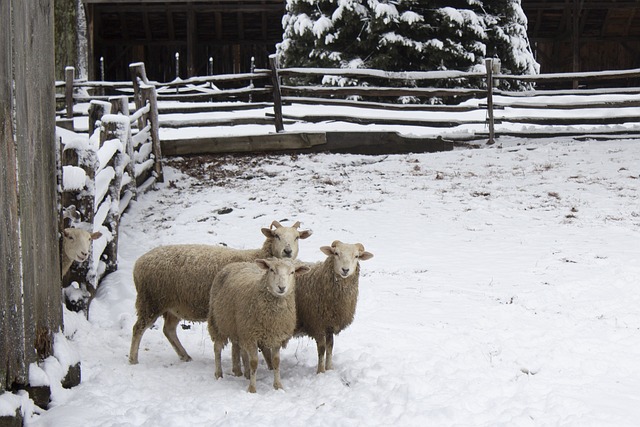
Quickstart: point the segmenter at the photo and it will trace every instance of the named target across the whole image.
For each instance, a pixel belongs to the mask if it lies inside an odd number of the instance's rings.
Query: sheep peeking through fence
[[[62,221],[62,229],[72,226],[94,232],[93,249],[81,264],[73,264],[63,280],[68,308],[75,310],[87,308],[103,276],[117,270],[117,248],[120,217],[131,201],[162,178],[159,151],[153,149],[154,142],[152,137],[157,121],[152,119],[150,112],[154,111],[146,100],[143,108],[130,115],[126,97],[114,97],[110,102],[92,101],[90,109],[92,120],[89,127],[93,132],[87,136],[60,130],[62,174],[61,184],[63,209],[73,208],[78,215],[69,223]],[[140,122],[144,127],[134,132],[133,125],[137,126]],[[120,114],[111,114],[112,110]],[[74,288],[68,288],[73,282]]]

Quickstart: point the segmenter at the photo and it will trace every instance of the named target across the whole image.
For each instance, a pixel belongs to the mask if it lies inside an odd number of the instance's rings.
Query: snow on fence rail
[[[78,135],[61,139],[62,186],[62,228],[71,226],[102,232],[102,237],[94,242],[93,250],[87,262],[73,265],[69,272],[63,279],[63,285],[66,289],[67,303],[72,308],[79,309],[87,307],[96,290],[101,278],[117,269],[118,233],[120,218],[132,199],[149,189],[157,181],[162,181],[161,155],[157,129],[157,108],[154,86],[142,85],[139,89],[139,106],[134,113],[130,114],[127,96],[110,97],[108,101],[92,100],[89,109],[89,136]]]
[[[499,73],[499,61],[486,60],[486,73],[453,71],[397,72],[363,69],[307,68],[279,68],[274,55],[270,60],[270,69],[256,69],[249,73],[196,77],[164,83],[150,82],[145,78],[145,84],[156,86],[158,101],[175,101],[159,107],[159,114],[185,113],[177,119],[161,119],[159,126],[163,128],[210,126],[230,126],[248,124],[273,124],[277,132],[283,132],[287,123],[302,122],[313,123],[335,121],[363,124],[401,125],[451,129],[464,125],[481,125],[487,130],[477,132],[477,139],[486,138],[491,142],[494,137],[514,132],[506,123],[522,125],[520,135],[531,137],[537,133],[526,133],[528,125],[554,126],[615,125],[640,122],[640,114],[634,107],[640,106],[640,88],[621,85],[617,87],[513,91],[500,88],[517,81],[547,86],[560,84],[574,88],[606,82],[610,87],[617,81],[639,81],[640,69],[576,73],[563,73],[517,76]],[[316,112],[302,114],[283,108],[293,104],[308,104],[323,107],[337,106],[353,108],[350,112],[337,114]],[[413,112],[412,117],[382,117],[376,114],[364,116],[354,112],[358,109]],[[84,93],[91,88],[104,88],[107,84],[92,86],[87,82],[74,81],[66,86],[68,95],[70,85],[77,92]],[[577,110],[576,114],[540,114],[534,110]],[[581,114],[582,109],[603,108],[608,112],[600,116]],[[112,83],[112,89],[131,91],[133,97],[136,76],[133,85]],[[220,119],[211,114],[204,118],[191,118],[188,113],[220,113]],[[459,80],[472,80],[477,88],[460,88]],[[73,108],[69,104],[85,98],[67,97],[67,115]],[[248,110],[260,112],[262,116],[239,113]],[[137,66],[144,70],[144,63],[132,64],[132,76]],[[475,112],[487,112],[482,115],[453,114]],[[273,112],[261,113],[266,108],[272,108]],[[239,112],[232,117],[222,113]],[[566,98],[581,95],[580,100]],[[328,80],[342,84],[325,84]],[[543,96],[548,97],[543,101],[536,100]],[[577,135],[584,131],[575,128]],[[407,103],[399,103],[403,98]]]

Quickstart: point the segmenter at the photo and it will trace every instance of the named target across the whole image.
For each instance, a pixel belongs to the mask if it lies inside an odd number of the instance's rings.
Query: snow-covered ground
[[[121,221],[118,270],[103,282],[87,320],[81,315],[65,311],[65,329],[81,356],[83,381],[71,390],[56,389],[50,409],[27,420],[30,427],[271,425],[312,426],[390,425],[405,426],[636,426],[640,417],[640,149],[638,141],[581,142],[556,140],[552,142],[431,154],[376,156],[318,154],[314,155],[242,157],[224,164],[191,165],[205,179],[189,177],[170,165],[165,168],[166,182],[134,202]],[[242,248],[259,247],[264,239],[259,231],[274,219],[287,223],[298,220],[315,233],[300,244],[302,261],[322,260],[319,247],[338,239],[348,243],[361,242],[376,257],[362,264],[359,302],[354,323],[336,338],[334,371],[316,376],[316,344],[308,338],[294,338],[282,354],[282,391],[272,390],[272,374],[260,360],[257,395],[247,393],[247,380],[230,375],[230,348],[223,352],[225,378],[214,380],[212,346],[205,324],[187,324],[178,334],[194,361],[181,362],[161,332],[162,320],[143,336],[139,365],[130,366],[127,358],[135,315],[132,267],[138,257],[155,246],[172,243],[223,243]]]

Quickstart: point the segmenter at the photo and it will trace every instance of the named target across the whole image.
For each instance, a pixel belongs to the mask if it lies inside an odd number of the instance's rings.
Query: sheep
[[[262,346],[270,349],[274,374],[274,389],[282,389],[280,374],[280,349],[292,336],[296,325],[295,286],[296,277],[309,271],[309,267],[286,259],[269,258],[271,259],[259,259],[254,262],[234,263],[227,266],[216,276],[211,288],[209,304],[208,329],[214,344],[215,368],[215,379],[222,378],[221,351],[226,344],[230,340],[242,350],[244,359],[250,368],[248,393],[256,393],[256,374],[258,362],[258,347]]]
[[[299,279],[296,285],[296,300],[297,322],[294,336],[307,335],[316,340],[318,356],[317,373],[322,373],[333,368],[332,357],[334,337],[352,323],[354,318],[358,294],[358,287],[360,268],[359,261],[364,261],[373,257],[372,253],[366,251],[361,243],[347,244],[336,240],[329,246],[324,246],[319,249],[328,256],[325,261],[310,265],[310,272]]]
[[[270,227],[261,229],[266,239],[261,249],[240,250],[220,246],[188,244],[161,246],[153,249],[140,257],[135,263],[133,273],[137,296],[136,300],[137,320],[133,329],[129,360],[130,364],[137,364],[140,342],[144,333],[156,320],[162,314],[164,318],[164,334],[182,361],[192,360],[178,339],[176,328],[181,319],[192,321],[206,321],[208,316],[209,291],[214,278],[223,267],[232,262],[252,261],[256,259],[274,257],[295,259],[298,254],[298,240],[307,238],[313,233],[309,230],[299,231],[299,221],[290,227],[281,226],[277,221],[273,221]],[[269,364],[270,359],[265,356]]]
[[[90,233],[84,230],[76,228],[65,228],[63,231],[63,237],[61,267],[63,277],[67,273],[74,261],[82,263],[88,258],[91,250],[91,242],[101,237],[102,233],[98,232]]]

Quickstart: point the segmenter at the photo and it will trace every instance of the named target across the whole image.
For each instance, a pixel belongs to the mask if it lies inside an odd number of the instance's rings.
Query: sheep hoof
[[[277,390],[284,390],[284,389],[281,383],[274,383],[274,389]]]
[[[215,375],[215,379],[217,380],[221,378],[223,378],[223,376],[222,372],[216,372]]]
[[[233,370],[233,372],[234,376],[239,377],[243,376],[243,374],[242,370]]]
[[[185,362],[189,362],[193,360],[192,359],[189,355],[184,355],[186,356],[181,356],[180,359],[181,360]]]
[[[137,359],[129,358],[129,363],[132,365],[136,365],[138,364],[138,360]]]
[[[256,393],[256,389],[255,386],[249,386],[248,391],[250,393]]]

